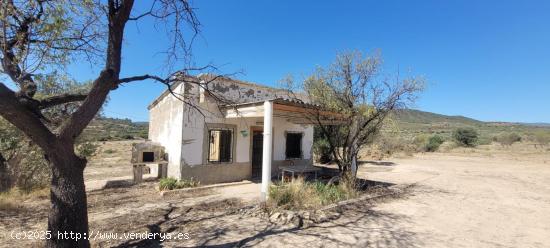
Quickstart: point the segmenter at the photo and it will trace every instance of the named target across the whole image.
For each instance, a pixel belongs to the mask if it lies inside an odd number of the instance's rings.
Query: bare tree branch
[[[124,26],[128,19],[133,5],[133,0],[122,0],[118,6],[117,3],[118,1],[110,0],[108,4],[109,8],[108,18],[111,25],[109,25],[108,47],[105,68],[94,82],[88,95],[82,104],[61,127],[60,135],[60,139],[75,140],[83,130],[95,116],[105,101],[109,92],[117,86],[121,65],[121,54],[124,30]]]
[[[44,109],[58,105],[74,102],[82,101],[86,98],[88,94],[73,94],[65,93],[67,94],[63,94],[49,97],[39,100],[38,106],[40,109]]]
[[[150,79],[163,83],[165,83],[169,81],[169,79],[164,79],[158,76],[151,75],[147,74],[143,75],[130,77],[119,79],[118,83],[120,84],[133,82],[136,81],[141,81],[145,80]]]
[[[3,83],[0,83],[0,115],[22,131],[34,141],[43,149],[46,151],[50,151],[52,147],[51,141],[55,140],[55,136],[51,132],[40,120],[38,116],[32,111],[24,107],[24,105],[20,103],[15,93],[4,85]]]

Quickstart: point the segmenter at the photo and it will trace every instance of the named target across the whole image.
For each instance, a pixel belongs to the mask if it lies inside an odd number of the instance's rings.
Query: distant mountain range
[[[453,123],[469,125],[476,125],[484,122],[470,118],[462,116],[451,116],[445,115],[429,112],[412,109],[405,109],[396,111],[393,117],[397,120],[401,122],[414,123],[425,124],[442,123],[446,122],[449,123]]]
[[[520,134],[528,134],[541,131],[550,133],[550,123],[524,123],[502,122],[485,122],[462,116],[451,116],[412,109],[395,111],[390,117],[391,121],[384,130],[393,132],[397,131],[406,137],[413,137],[422,134],[439,134],[445,136],[450,136],[455,129],[461,127],[472,127],[479,131],[482,138],[489,139],[501,133],[508,132],[516,132]],[[102,117],[94,120],[85,131],[82,138],[88,140],[98,140],[102,141],[109,140],[140,139],[147,138],[148,134],[148,122],[133,122],[128,119],[106,118]]]
[[[399,121],[414,123],[436,123],[441,122],[458,123],[470,125],[488,124],[493,125],[522,125],[538,127],[550,127],[550,123],[542,123],[544,122],[536,123],[508,122],[491,121],[487,122],[481,121],[471,118],[458,115],[456,116],[451,116],[429,112],[419,110],[411,109],[407,109],[403,110],[395,111],[397,112],[396,116]]]
[[[550,123],[519,123],[517,124],[526,125],[540,127],[550,127]]]
[[[483,140],[489,141],[494,137],[503,133],[509,133],[514,132],[524,136],[528,136],[538,132],[543,132],[550,133],[550,123],[525,123],[503,122],[486,122],[462,116],[451,116],[411,109],[397,111],[391,115],[391,119],[395,125],[390,125],[383,130],[391,133],[397,131],[404,137],[414,137],[421,134],[438,134],[449,137],[453,131],[460,127],[471,127],[477,130]]]

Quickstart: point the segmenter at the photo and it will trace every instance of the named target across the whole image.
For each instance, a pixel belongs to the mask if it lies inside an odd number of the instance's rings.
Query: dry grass
[[[338,185],[328,185],[322,182],[317,181],[313,182],[305,182],[303,178],[298,178],[288,183],[278,184],[272,185],[269,192],[270,196],[268,204],[268,208],[275,208],[295,210],[300,209],[314,209],[333,203],[344,200],[353,198],[358,196],[358,192],[353,183],[342,183]]]
[[[28,192],[24,191],[15,188],[6,192],[0,193],[0,211],[19,211],[22,207],[24,202],[37,200],[41,200],[49,198],[50,193],[49,188],[42,188],[33,190]]]

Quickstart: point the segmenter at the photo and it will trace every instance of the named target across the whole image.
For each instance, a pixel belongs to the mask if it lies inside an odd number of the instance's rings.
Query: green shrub
[[[429,152],[435,152],[444,141],[444,138],[438,135],[435,135],[429,136],[426,134],[422,134],[415,136],[415,137],[412,142],[412,143],[416,149],[416,151]]]
[[[388,157],[398,152],[403,152],[408,154],[412,154],[413,152],[417,151],[417,147],[415,143],[410,141],[398,136],[388,135],[382,135],[376,140],[375,144],[381,154],[381,156],[377,159],[383,159],[384,157]]]
[[[185,188],[196,187],[201,183],[197,181],[196,181],[192,178],[188,180],[178,180],[174,178],[170,177],[168,178],[162,178],[159,183],[159,189],[162,191],[167,190],[180,189]]]
[[[444,141],[444,140],[441,136],[437,135],[432,135],[428,140],[425,146],[425,151],[430,152],[432,152],[437,151],[440,146]]]
[[[425,148],[428,142],[429,136],[425,134],[421,134],[416,136],[415,136],[412,142],[414,146],[415,146],[417,151],[425,151]]]
[[[312,185],[315,189],[319,197],[321,205],[325,205],[329,204],[343,200],[347,198],[347,195],[343,187],[340,187],[336,185],[328,185],[322,182],[317,181],[313,183],[312,184]]]
[[[504,146],[510,146],[514,143],[521,141],[521,136],[516,133],[505,133],[507,134],[502,134],[498,136],[495,137],[496,142],[497,142]]]
[[[314,142],[313,149],[314,153],[316,154],[317,162],[324,164],[328,163],[332,161],[332,156],[330,152],[330,146],[329,142],[325,139],[319,139]]]
[[[10,190],[15,187],[20,190],[27,192],[49,185],[51,180],[51,171],[47,161],[41,149],[27,138],[16,128],[0,116],[0,154],[2,155],[0,161],[0,192]]]
[[[146,131],[141,131],[138,133],[138,137],[139,137],[143,139],[147,139],[148,137],[148,131],[144,130]]]
[[[171,190],[175,188],[177,183],[177,179],[170,177],[168,178],[162,178],[159,183],[159,189],[162,190]]]
[[[200,185],[200,182],[198,181],[196,181],[192,178],[188,180],[186,179],[181,180],[176,184],[176,188],[183,188],[196,187]]]
[[[453,133],[453,137],[457,144],[461,145],[462,146],[471,147],[475,146],[477,141],[478,141],[479,136],[476,130],[472,128],[457,128]]]
[[[413,144],[419,146],[419,147],[422,146],[427,143],[427,141],[429,137],[427,134],[418,134],[420,135],[416,135],[413,140]]]
[[[279,208],[288,209],[295,209],[312,208],[316,207],[320,205],[320,199],[316,196],[315,189],[310,185],[305,183],[303,179],[296,179],[288,183],[277,184],[273,184],[270,188],[269,193],[269,204]]]
[[[77,144],[76,150],[77,154],[83,157],[89,158],[96,154],[98,147],[100,146],[92,142],[85,142],[78,145]]]
[[[550,134],[545,132],[537,132],[532,135],[533,136],[532,138],[535,143],[535,146],[539,145],[542,146],[546,146],[549,142],[550,144]]]
[[[476,145],[488,145],[492,144],[492,141],[490,137],[482,136],[480,136],[475,144]]]
[[[106,154],[111,154],[116,153],[116,151],[112,149],[107,149],[103,152]]]
[[[328,185],[320,181],[310,182],[306,182],[301,178],[297,178],[290,182],[286,183],[274,184],[270,187],[268,204],[276,208],[289,209],[311,209],[326,205],[357,196],[357,190],[353,187],[348,187],[348,185],[344,183],[337,185]]]

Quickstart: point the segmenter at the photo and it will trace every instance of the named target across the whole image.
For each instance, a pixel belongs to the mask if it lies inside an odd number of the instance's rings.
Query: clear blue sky
[[[276,85],[278,80],[290,73],[300,76],[312,72],[317,65],[328,65],[339,51],[354,49],[365,51],[381,50],[387,73],[404,72],[425,76],[429,85],[413,108],[450,115],[462,115],[486,121],[550,122],[550,1],[301,1],[224,1],[206,0],[193,2],[202,25],[202,35],[195,41],[194,54],[197,65],[213,62],[225,73],[244,71],[238,78],[268,85]],[[128,25],[123,60],[123,75],[135,75],[163,71],[164,57],[160,53],[168,42],[162,33],[156,33],[151,22],[146,22]],[[111,93],[111,101],[105,109],[105,115],[142,121],[148,120],[147,105],[162,92],[163,86],[150,82],[140,82],[122,87]],[[70,67],[79,80],[89,79],[97,72],[82,64]]]

